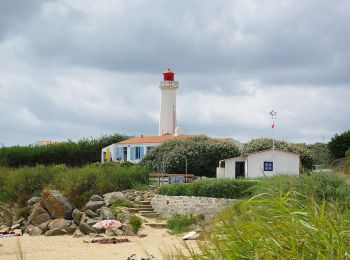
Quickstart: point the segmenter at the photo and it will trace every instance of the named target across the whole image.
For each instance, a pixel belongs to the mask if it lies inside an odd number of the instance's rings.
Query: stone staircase
[[[129,211],[133,213],[137,213],[142,216],[148,218],[156,218],[160,215],[159,214],[155,212],[150,203],[150,201],[140,201],[136,203],[135,204],[136,208],[130,208]]]

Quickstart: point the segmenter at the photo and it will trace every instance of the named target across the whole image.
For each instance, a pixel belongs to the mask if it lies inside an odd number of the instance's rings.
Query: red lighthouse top
[[[173,72],[169,69],[168,69],[163,73],[164,79],[164,81],[174,81],[174,72]]]

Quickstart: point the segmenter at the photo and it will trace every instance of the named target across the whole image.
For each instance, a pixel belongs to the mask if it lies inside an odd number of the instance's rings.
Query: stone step
[[[155,218],[159,217],[159,214],[155,212],[147,212],[143,213],[140,213],[141,216],[149,218]]]
[[[136,203],[139,205],[149,205],[152,203],[149,201],[140,201]]]
[[[154,212],[153,208],[152,210],[145,210],[139,211],[140,214],[147,213],[153,213]]]
[[[167,223],[145,223],[146,226],[150,226],[150,227],[158,229],[156,228],[160,228],[159,229],[165,228],[167,227]]]
[[[147,208],[141,207],[143,208],[139,207],[141,208],[129,208],[129,211],[132,213],[136,213],[142,211],[151,211],[154,212],[152,210],[154,209],[150,208],[146,207]]]
[[[139,208],[145,208],[152,209],[152,206],[150,205],[134,205],[137,206]]]

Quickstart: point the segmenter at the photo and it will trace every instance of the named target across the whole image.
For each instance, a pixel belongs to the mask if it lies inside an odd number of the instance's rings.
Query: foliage
[[[314,166],[315,165],[320,165],[323,167],[329,166],[332,160],[330,152],[328,148],[328,145],[324,143],[314,143],[316,144],[311,144],[307,145],[308,150],[310,151]]]
[[[281,176],[263,179],[256,184],[261,188],[256,190],[257,195],[249,199],[238,200],[233,204],[219,213],[213,222],[205,231],[207,235],[202,242],[198,242],[200,250],[195,252],[189,247],[187,254],[193,259],[347,259],[350,248],[350,212],[348,207],[349,199],[349,187],[338,175],[314,174],[309,176],[294,177],[290,176]],[[176,259],[189,259],[183,252],[179,251]],[[344,187],[348,191],[341,191]]]
[[[204,216],[201,214],[196,216],[190,215],[181,215],[177,214],[173,216],[167,221],[167,228],[173,232],[171,233],[182,233],[190,230],[190,226],[204,220]]]
[[[159,194],[163,195],[176,196],[200,196],[207,197],[226,198],[230,198],[234,199],[248,197],[252,195],[252,188],[257,182],[253,180],[231,179],[200,179],[202,180],[197,180],[191,183],[178,183],[166,185],[162,186],[159,190]]]
[[[188,173],[194,174],[200,176],[214,177],[216,174],[216,168],[220,159],[234,157],[239,154],[237,146],[233,143],[228,141],[224,141],[203,136],[197,136],[184,139],[175,138],[163,143],[150,151],[150,152],[146,154],[142,161],[143,164],[149,167],[152,171],[174,173],[185,173],[186,167],[186,159],[187,157]]]
[[[112,207],[120,207],[135,208],[135,205],[128,200],[124,199],[116,199],[113,204]]]
[[[348,131],[346,131],[341,134],[336,134],[331,140],[328,144],[328,147],[332,156],[333,159],[336,159],[341,158],[345,156],[345,152],[350,148],[350,130]]]
[[[312,169],[313,165],[313,159],[311,154],[306,144],[299,144],[289,143],[285,141],[281,140],[275,140],[274,142],[276,150],[277,149],[279,149],[288,151],[296,153],[300,155],[301,162],[303,167],[306,169]],[[273,139],[269,138],[260,138],[256,139],[252,139],[251,141],[244,145],[242,153],[251,153],[253,152],[265,150],[272,149],[273,145]]]
[[[71,166],[79,166],[100,161],[102,148],[114,143],[124,140],[128,137],[118,134],[108,136],[103,136],[98,139],[83,139],[77,142],[69,141],[56,144],[46,145],[15,146],[9,147],[4,147],[0,148],[0,166],[16,167],[27,166],[34,166],[38,164],[44,165],[59,164],[65,164]]]
[[[132,215],[129,219],[129,223],[132,227],[132,229],[135,235],[136,233],[137,235],[137,233],[140,228],[142,224],[142,219],[139,217],[135,215]]]
[[[350,157],[350,148],[346,151],[345,155],[346,157]]]
[[[16,169],[4,168],[0,168],[0,201],[13,202],[17,202],[21,205],[25,205],[27,200],[34,195],[40,195],[40,192],[46,187],[57,189],[63,193],[71,203],[78,207],[82,206],[89,198],[93,194],[102,194],[113,191],[133,188],[136,185],[144,185],[148,184],[148,169],[139,165],[128,167],[121,167],[117,165],[109,164],[95,165],[91,164],[83,167],[68,167],[64,165],[48,166],[39,165],[34,167],[24,167]]]

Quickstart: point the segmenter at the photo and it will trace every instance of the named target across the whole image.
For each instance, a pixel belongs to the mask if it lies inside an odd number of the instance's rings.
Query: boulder
[[[79,230],[81,229],[75,229],[77,230],[73,233],[73,237],[76,238],[78,238],[84,236],[84,233]]]
[[[71,234],[75,233],[75,231],[79,228],[77,226],[73,225],[71,226],[70,226],[66,228],[65,229],[66,233],[71,235]]]
[[[108,236],[122,236],[124,234],[123,230],[122,230],[115,228],[110,228],[112,229],[108,229],[105,231],[105,235]]]
[[[33,197],[27,201],[28,206],[29,205],[33,205],[41,201],[39,200],[42,198],[35,196]]]
[[[48,211],[54,219],[60,218],[71,219],[72,213],[72,207],[69,203],[67,199],[58,191],[57,190],[53,190],[45,189],[42,193],[42,201]]]
[[[20,224],[20,225],[24,224],[25,220],[24,218],[21,218],[13,222],[13,225]]]
[[[115,202],[116,200],[121,199],[125,199],[125,197],[123,193],[119,192],[110,192],[112,193],[108,193],[103,195],[104,201],[107,207],[108,206],[109,206]]]
[[[39,225],[47,221],[51,220],[50,214],[42,207],[41,207],[40,203],[37,203],[33,208],[33,209],[31,212],[31,213],[28,218],[29,222],[36,225]]]
[[[84,213],[77,209],[74,209],[72,213],[72,217],[74,221],[78,226]]]
[[[103,201],[103,198],[101,196],[97,195],[92,195],[90,199],[90,201]]]
[[[92,226],[102,220],[99,218],[92,218],[94,219],[89,219],[86,221],[86,225],[87,224],[90,226]]]
[[[84,233],[85,234],[96,233],[96,230],[91,227],[87,224],[85,223],[81,223],[79,227],[80,231]]]
[[[101,208],[100,209],[100,216],[102,220],[111,219],[115,219],[115,217],[111,209],[107,207],[103,207]]]
[[[199,236],[199,235],[196,231],[192,231],[187,233],[183,236],[183,240],[196,240]]]
[[[122,230],[124,231],[123,234],[125,236],[133,236],[135,235],[133,231],[132,226],[129,224],[122,226]]]
[[[46,221],[48,222],[45,222],[39,225],[39,228],[44,232],[46,232],[48,230],[48,226],[50,222],[51,221]]]
[[[92,211],[93,210],[87,209],[89,210],[85,210],[87,211],[85,212],[88,217],[93,218],[100,216]]]
[[[63,229],[60,229],[56,228],[51,230],[50,230],[45,233],[45,236],[55,236],[68,234],[66,233],[68,232]]]
[[[103,206],[105,206],[105,202],[101,201],[90,201],[85,205],[85,209],[87,210],[91,209],[89,210],[95,211]]]
[[[64,229],[70,226],[71,226],[71,221],[63,219],[62,217],[61,219],[57,219],[50,221],[50,223],[48,225],[48,230],[59,229]]]
[[[18,229],[20,228],[20,224],[15,224],[10,227],[12,231],[13,230]]]
[[[39,236],[44,233],[43,232],[38,226],[37,226],[34,226],[29,233],[31,237],[32,236]]]

